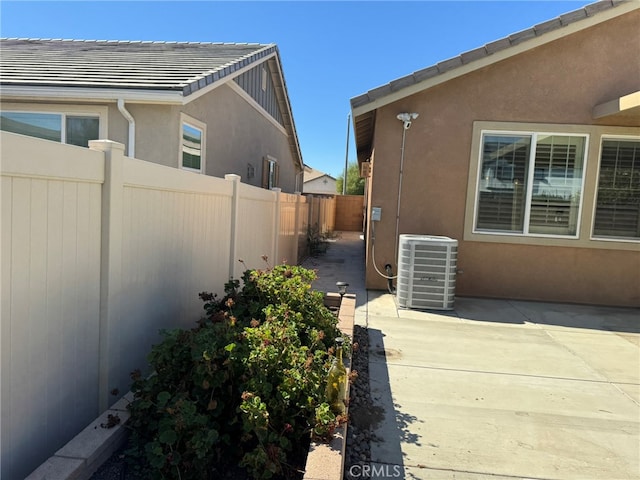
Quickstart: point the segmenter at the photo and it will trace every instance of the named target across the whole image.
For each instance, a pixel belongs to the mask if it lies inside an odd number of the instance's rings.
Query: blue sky
[[[42,2],[2,0],[0,4],[0,36],[6,37],[129,40],[274,43],[278,44],[304,163],[336,177],[343,172],[346,156],[347,120],[350,113],[350,99],[385,83],[477,47],[591,3],[587,0],[565,1],[350,1],[284,1],[192,1],[175,2],[169,1],[46,1]],[[350,131],[349,162],[356,161],[352,130]]]

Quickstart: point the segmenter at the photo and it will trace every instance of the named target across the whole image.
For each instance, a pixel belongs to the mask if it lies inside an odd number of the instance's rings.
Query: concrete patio
[[[364,243],[357,232],[342,232],[325,255],[307,260],[304,265],[318,270],[319,277],[313,287],[326,291],[335,291],[335,281],[349,282],[349,292],[356,293],[356,325],[367,326],[370,338],[370,380],[374,406],[372,414],[376,439],[371,446],[371,479],[552,479],[607,480],[640,478],[640,309],[630,309],[457,297],[454,311],[432,312],[398,309],[393,294],[364,289]],[[356,479],[363,471],[351,472]]]

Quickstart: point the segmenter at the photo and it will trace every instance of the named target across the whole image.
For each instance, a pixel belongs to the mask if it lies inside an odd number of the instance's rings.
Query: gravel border
[[[358,346],[352,350],[351,369],[357,372],[357,378],[351,383],[350,390],[349,413],[349,426],[347,430],[346,451],[344,465],[344,479],[351,480],[362,480],[370,477],[362,475],[363,468],[351,468],[356,465],[361,466],[371,464],[371,442],[372,436],[371,427],[373,420],[370,412],[374,411],[370,393],[369,374],[369,337],[367,328],[354,324],[353,341]],[[349,471],[358,472],[357,477],[351,475]]]

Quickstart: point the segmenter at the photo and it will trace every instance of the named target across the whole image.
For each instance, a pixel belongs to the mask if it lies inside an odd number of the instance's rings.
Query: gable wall
[[[239,174],[242,178],[242,182],[261,187],[262,177],[262,162],[264,157],[268,155],[276,159],[280,167],[279,174],[279,184],[284,192],[294,193],[297,169],[288,144],[288,138],[283,128],[279,128],[263,113],[250,104],[229,86],[224,85],[184,107],[183,112],[207,124],[207,158],[206,171],[208,175],[221,176],[230,173]],[[254,166],[255,173],[253,178],[248,178],[247,164]]]
[[[304,193],[310,193],[337,194],[336,187],[336,180],[329,177],[325,175],[306,182],[304,182]]]
[[[470,162],[477,162],[477,152],[471,152],[474,121],[488,121],[583,125],[609,125],[633,127],[630,131],[640,135],[638,119],[626,118],[592,120],[591,110],[596,105],[637,90],[640,71],[637,54],[630,46],[640,44],[640,11],[635,12],[561,39],[378,109],[375,127],[371,205],[383,207],[382,221],[375,223],[376,263],[380,270],[387,262],[396,265],[396,211],[398,207],[399,177],[402,143],[402,124],[395,116],[401,112],[416,112],[420,114],[406,133],[404,156],[399,234],[408,233],[449,236],[460,240],[459,267],[465,272],[458,276],[458,294],[595,303],[640,304],[638,281],[639,261],[633,245],[615,251],[615,244],[596,252],[589,250],[589,239],[581,237],[577,248],[546,247],[465,241],[465,222]],[[386,280],[375,273],[368,254],[367,287],[386,289]],[[602,286],[602,272],[619,271],[619,281]],[[595,185],[598,158],[590,158],[590,180]],[[578,290],[571,285],[570,278],[580,278],[584,288]],[[585,201],[583,212],[593,207]]]
[[[281,125],[283,124],[282,115],[279,108],[276,91],[273,84],[271,68],[267,61],[234,78],[234,81],[245,91]]]

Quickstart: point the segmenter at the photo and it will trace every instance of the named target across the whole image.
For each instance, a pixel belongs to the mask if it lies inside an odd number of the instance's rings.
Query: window
[[[602,142],[593,233],[594,236],[623,238],[640,240],[640,139],[605,138]]]
[[[196,122],[183,120],[182,124],[181,143],[181,168],[196,172],[204,172],[204,146],[205,130],[203,124],[195,125]]]
[[[586,135],[574,135],[531,133],[510,133],[483,133],[482,141],[475,223],[475,231],[508,234],[577,236],[585,160]]]
[[[266,156],[263,161],[263,168],[262,187],[264,188],[271,189],[279,186],[279,167],[276,160],[270,156]]]
[[[0,115],[0,129],[6,131],[78,146],[88,147],[88,141],[98,139],[100,135],[100,125],[99,116],[87,115],[78,115],[55,113],[21,112],[4,111]]]

